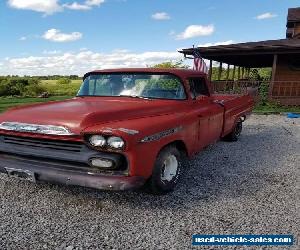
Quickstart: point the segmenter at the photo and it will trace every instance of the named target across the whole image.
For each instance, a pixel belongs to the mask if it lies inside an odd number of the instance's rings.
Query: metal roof
[[[184,49],[180,52],[186,55],[194,55],[194,50],[198,50],[202,57],[206,59],[217,61],[239,66],[250,67],[268,67],[272,66],[274,54],[290,54],[296,56],[294,57],[300,56],[300,39],[281,39],[277,40],[270,40],[254,42],[241,43],[235,44],[214,46],[208,47],[201,47]]]

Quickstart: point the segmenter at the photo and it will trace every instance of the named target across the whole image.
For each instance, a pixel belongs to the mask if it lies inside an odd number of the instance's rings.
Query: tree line
[[[27,75],[23,76],[13,75],[8,75],[6,76],[0,76],[0,78],[28,78],[40,80],[58,80],[62,78],[66,78],[72,80],[79,80],[83,78],[77,75],[67,75],[65,76],[61,75],[57,75],[39,76],[31,76]]]

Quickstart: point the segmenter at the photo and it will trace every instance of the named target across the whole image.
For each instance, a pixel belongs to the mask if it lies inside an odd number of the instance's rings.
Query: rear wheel
[[[164,194],[173,191],[176,186],[181,175],[182,162],[182,158],[180,152],[176,147],[172,146],[168,146],[160,151],[156,160],[152,174],[148,184],[149,191],[154,194]]]
[[[236,124],[234,128],[231,133],[225,136],[224,139],[227,141],[237,141],[241,134],[242,130],[242,120],[240,119]]]

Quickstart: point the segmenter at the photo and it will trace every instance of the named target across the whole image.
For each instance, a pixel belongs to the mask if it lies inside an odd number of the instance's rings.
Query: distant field
[[[42,82],[41,80],[42,84],[56,84],[57,80],[42,80]],[[72,84],[79,84],[79,86],[82,82],[82,80],[72,80]]]
[[[75,96],[78,91],[82,82],[82,80],[71,80],[73,81],[69,84],[57,84],[57,81],[55,80],[42,80],[40,84],[41,86],[45,88],[48,93],[52,96]]]
[[[74,80],[69,84],[57,84],[57,80],[42,80],[40,84],[43,88],[44,87],[47,92],[49,92],[50,96],[49,98],[33,98],[11,97],[0,97],[0,112],[2,112],[12,107],[17,106],[28,104],[37,103],[47,102],[51,101],[62,100],[74,97],[77,93],[79,89],[82,82],[82,80]]]
[[[49,102],[50,101],[63,100],[74,97],[72,96],[53,96],[55,97],[45,98],[12,98],[6,97],[8,98],[1,97],[0,100],[0,112],[2,112],[9,108],[16,106],[35,103]]]

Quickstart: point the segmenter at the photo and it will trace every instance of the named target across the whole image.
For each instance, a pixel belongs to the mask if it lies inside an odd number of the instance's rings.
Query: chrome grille
[[[18,137],[6,136],[2,136],[2,139],[5,144],[35,148],[46,149],[62,151],[75,152],[80,152],[83,148],[84,146],[85,145],[79,142],[66,142],[62,141],[46,140],[27,138]]]

